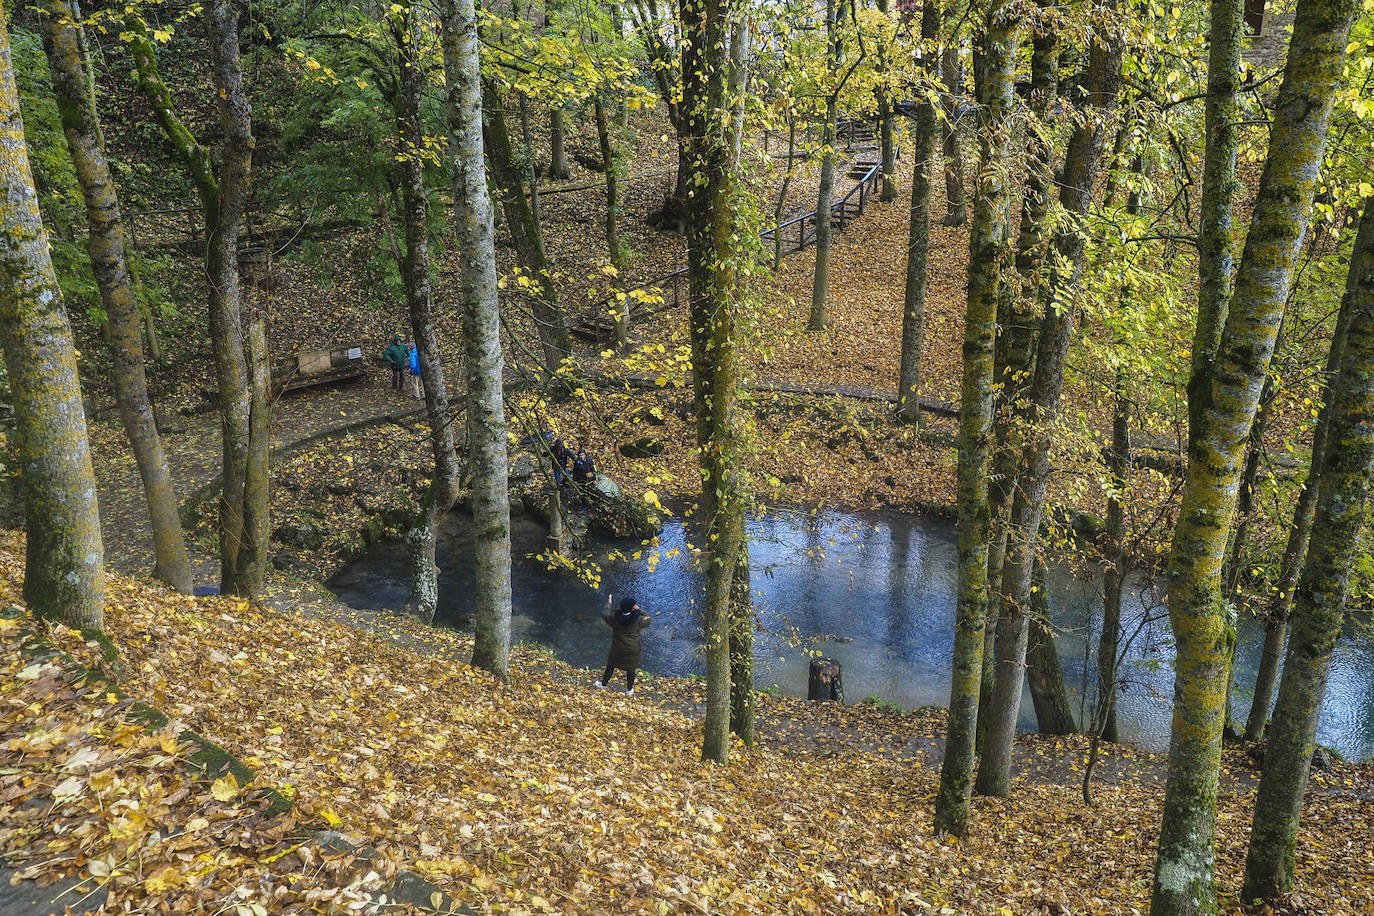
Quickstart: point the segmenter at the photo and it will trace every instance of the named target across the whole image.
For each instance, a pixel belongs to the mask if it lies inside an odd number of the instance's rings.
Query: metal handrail
[[[865,207],[870,185],[872,192],[876,194],[883,166],[880,160],[874,163],[845,195],[832,203],[830,208],[832,217],[843,214],[854,194],[861,194],[855,213],[860,215]],[[800,251],[815,238],[815,231],[806,232],[805,221],[816,217],[818,210],[811,210],[760,232],[760,240],[773,239],[777,233],[800,223],[797,244],[793,251]],[[681,304],[676,281],[689,275],[689,267],[684,267],[675,271],[618,292],[628,294],[673,284],[673,305]],[[607,297],[597,304],[604,307],[610,304],[612,297]]]

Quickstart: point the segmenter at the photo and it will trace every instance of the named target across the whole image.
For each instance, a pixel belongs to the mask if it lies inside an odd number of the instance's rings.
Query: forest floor
[[[130,719],[130,705],[60,660],[34,659],[19,621],[0,622],[0,798],[9,813],[0,827],[0,854],[21,876],[73,890],[61,900],[75,909],[181,912],[197,908],[252,916],[337,909],[371,895],[387,876],[412,868],[479,913],[1122,914],[1146,911],[1161,799],[1159,758],[1109,746],[1090,806],[1077,786],[1085,748],[1078,738],[1027,738],[1017,743],[1017,779],[1009,799],[976,799],[968,837],[958,842],[930,831],[941,715],[929,709],[906,714],[872,705],[819,705],[758,694],[761,743],[753,750],[734,743],[726,768],[699,762],[701,684],[650,677],[634,695],[592,689],[590,673],[568,668],[534,647],[516,648],[507,685],[465,665],[472,643],[460,634],[338,608],[301,594],[291,609],[249,606],[234,598],[185,598],[116,574],[110,581],[107,631],[120,656],[113,668],[123,689],[171,718],[169,726],[147,729]],[[1313,777],[1298,848],[1299,888],[1275,909],[1243,909],[1235,901],[1253,797],[1251,765],[1241,751],[1228,749],[1219,800],[1217,867],[1225,913],[1357,914],[1374,908],[1374,767],[1342,765]],[[256,782],[197,782],[186,774],[185,728],[196,730],[256,770]],[[328,826],[377,852],[364,869],[309,842],[305,828]],[[7,535],[0,544],[0,601],[19,603],[23,541]],[[46,637],[87,666],[102,665],[98,647],[57,626]],[[293,812],[269,817],[261,790],[270,787],[293,798]]]

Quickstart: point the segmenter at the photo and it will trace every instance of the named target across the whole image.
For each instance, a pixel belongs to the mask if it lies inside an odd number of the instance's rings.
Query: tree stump
[[[812,701],[830,701],[843,702],[842,672],[840,663],[830,658],[814,658],[810,661],[808,684],[808,698]]]

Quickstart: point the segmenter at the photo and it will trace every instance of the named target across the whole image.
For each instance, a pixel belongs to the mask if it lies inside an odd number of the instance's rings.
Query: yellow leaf
[[[233,773],[227,773],[212,784],[211,793],[216,800],[227,803],[235,799],[239,793],[239,786]]]
[[[327,808],[320,811],[320,814],[331,827],[337,827],[342,823],[342,819],[331,809]]]

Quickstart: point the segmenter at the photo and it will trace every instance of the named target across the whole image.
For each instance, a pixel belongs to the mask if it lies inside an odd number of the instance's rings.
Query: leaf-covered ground
[[[0,689],[0,854],[46,879],[70,871],[90,880],[88,905],[114,890],[115,909],[273,912],[319,908],[357,893],[363,876],[303,857],[285,840],[298,821],[330,825],[381,850],[374,871],[415,868],[479,911],[506,913],[1132,913],[1146,909],[1160,799],[1157,762],[1131,754],[1085,807],[1072,783],[1083,745],[1072,741],[1028,742],[1013,799],[976,802],[973,833],[963,843],[937,837],[929,830],[937,775],[920,749],[938,738],[939,715],[859,707],[834,709],[760,696],[766,741],[760,750],[735,747],[728,768],[698,761],[697,684],[656,679],[634,697],[590,688],[590,678],[530,648],[517,649],[507,686],[463,664],[471,645],[458,634],[379,617],[346,626],[327,605],[304,602],[299,613],[253,608],[231,599],[187,599],[115,576],[107,619],[127,691],[224,746],[298,803],[295,814],[280,822],[256,823],[253,788],[189,783],[168,730],[146,734],[125,721],[123,704],[64,681],[50,665],[33,669],[21,658],[11,624],[0,629],[5,659]],[[1299,852],[1299,891],[1284,905],[1293,913],[1362,913],[1374,910],[1374,785],[1368,767],[1341,767],[1309,798]],[[1237,887],[1252,795],[1239,771],[1223,780],[1218,857],[1222,888]],[[19,544],[7,537],[0,555],[0,599],[18,600]],[[58,631],[63,646],[90,659],[96,649]],[[1052,759],[1064,779],[1044,778],[1036,757]]]

